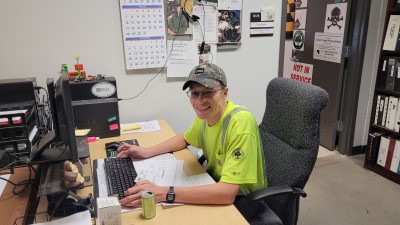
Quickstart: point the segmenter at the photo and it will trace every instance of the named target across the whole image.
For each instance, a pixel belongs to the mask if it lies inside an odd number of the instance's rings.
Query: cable
[[[36,175],[37,171],[31,165],[23,160],[18,156],[14,154],[10,153],[7,153],[10,155],[18,159],[19,160],[17,160],[2,168],[1,170],[6,169],[8,169],[11,165],[19,163],[22,164],[20,163],[27,165],[27,166],[29,170],[29,178],[26,180],[21,181],[17,183],[15,183],[7,179],[0,177],[0,179],[5,181],[13,185],[13,188],[12,193],[15,195],[17,195],[26,191],[30,185],[31,185],[35,184],[33,179],[32,176],[32,170],[34,173],[36,178],[37,173]],[[23,186],[23,188],[21,190],[17,191],[16,189],[21,186]]]

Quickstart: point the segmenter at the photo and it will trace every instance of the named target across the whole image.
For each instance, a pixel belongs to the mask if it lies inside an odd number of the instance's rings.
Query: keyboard
[[[134,180],[136,179],[137,173],[132,162],[131,158],[104,158],[104,164],[105,170],[108,183],[108,192],[109,196],[113,196],[118,195],[118,198],[121,199],[125,197],[124,192],[135,184]]]

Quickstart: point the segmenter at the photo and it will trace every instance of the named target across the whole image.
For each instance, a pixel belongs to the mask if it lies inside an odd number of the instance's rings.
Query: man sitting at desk
[[[183,134],[179,134],[166,141],[154,146],[147,148],[126,144],[120,145],[118,157],[147,158],[164,153],[177,151],[185,148],[190,145],[203,149],[208,162],[207,172],[212,176],[217,183],[206,185],[190,187],[174,187],[175,202],[195,204],[230,204],[234,203],[236,196],[245,195],[251,192],[267,186],[267,182],[264,172],[265,165],[263,151],[256,120],[250,112],[232,102],[227,100],[228,90],[226,76],[222,69],[213,64],[201,64],[192,70],[187,80],[183,86],[183,90],[189,88],[187,94],[197,115],[191,127]],[[141,194],[145,189],[154,192],[156,196],[156,203],[166,201],[166,197],[171,188],[158,186],[151,182],[145,180],[139,182],[124,193],[126,197],[119,202],[125,206],[141,206]],[[227,134],[222,138],[223,129]],[[226,119],[230,114],[232,115],[230,120]]]

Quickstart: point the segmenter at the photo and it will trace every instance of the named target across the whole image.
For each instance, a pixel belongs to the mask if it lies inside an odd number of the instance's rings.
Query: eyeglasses
[[[195,99],[199,98],[201,96],[204,98],[212,98],[215,94],[216,92],[225,89],[223,88],[216,90],[197,91],[188,91],[186,92],[188,97]]]

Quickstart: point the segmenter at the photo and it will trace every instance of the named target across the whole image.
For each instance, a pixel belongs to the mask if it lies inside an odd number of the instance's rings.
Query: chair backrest
[[[326,91],[319,87],[312,85],[301,83],[297,81],[285,78],[278,77],[273,79],[268,85],[266,93],[266,107],[263,119],[259,126],[260,134],[262,140],[266,162],[266,173],[269,186],[286,185],[303,189],[313,169],[317,157],[320,139],[320,114],[322,109],[326,106],[328,99],[328,95]],[[298,198],[285,196],[283,197],[274,197],[266,201],[267,205],[283,220],[284,224],[296,224],[298,211]]]

